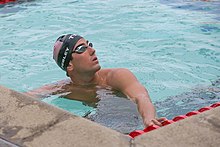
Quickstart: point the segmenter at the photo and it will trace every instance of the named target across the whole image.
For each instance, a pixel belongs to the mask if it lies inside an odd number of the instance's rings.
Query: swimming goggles
[[[71,52],[74,53],[80,54],[86,51],[88,47],[93,47],[93,44],[91,42],[87,41],[88,46],[84,45],[80,45],[77,47],[76,48],[76,49]]]

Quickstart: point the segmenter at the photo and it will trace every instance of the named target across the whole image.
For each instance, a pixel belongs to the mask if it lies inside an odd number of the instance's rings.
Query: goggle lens
[[[75,53],[81,54],[81,53],[85,52],[89,45],[91,47],[93,47],[93,44],[91,42],[87,41],[88,46],[83,45],[77,47],[74,52]]]
[[[82,45],[82,46],[77,47],[75,51],[73,52],[80,54],[86,51],[87,47],[87,46]]]

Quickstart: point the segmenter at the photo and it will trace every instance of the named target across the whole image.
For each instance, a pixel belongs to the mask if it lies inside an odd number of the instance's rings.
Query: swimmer
[[[98,58],[95,53],[95,49],[93,48],[93,44],[84,38],[78,35],[74,34],[68,34],[59,37],[56,41],[54,45],[53,54],[53,58],[59,67],[66,72],[66,75],[70,78],[67,80],[63,80],[55,84],[50,84],[34,90],[25,93],[31,96],[37,96],[44,97],[49,95],[58,94],[70,93],[72,94],[67,94],[69,98],[74,97],[75,100],[84,101],[95,101],[90,98],[95,95],[97,86],[102,87],[110,87],[113,89],[121,92],[134,102],[137,104],[137,108],[143,120],[145,127],[152,125],[162,126],[162,122],[166,120],[166,118],[156,118],[156,113],[155,108],[150,99],[147,89],[142,85],[139,82],[132,72],[127,69],[123,68],[101,69]]]

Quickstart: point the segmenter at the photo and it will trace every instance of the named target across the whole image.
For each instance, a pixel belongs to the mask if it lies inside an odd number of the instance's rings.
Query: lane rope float
[[[193,111],[189,112],[188,113],[184,115],[180,115],[175,117],[171,120],[167,120],[162,123],[162,126],[165,126],[173,123],[184,119],[194,115],[196,115],[209,110],[220,106],[220,102],[216,102],[218,103],[215,103],[210,106],[205,107],[201,108],[197,111]],[[135,138],[137,136],[141,135],[143,134],[154,130],[160,128],[160,127],[156,125],[152,125],[142,130],[137,130],[133,131],[127,135],[130,136],[128,137]]]
[[[3,5],[11,2],[15,2],[17,0],[0,0],[0,5]]]

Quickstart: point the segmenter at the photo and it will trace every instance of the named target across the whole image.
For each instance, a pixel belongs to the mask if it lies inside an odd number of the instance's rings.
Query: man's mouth
[[[99,58],[95,57],[91,60],[94,61],[99,60],[97,59]]]

